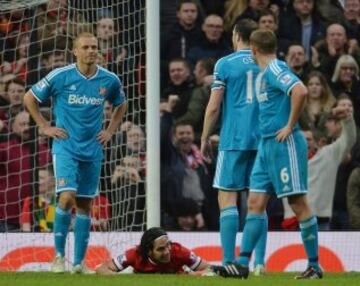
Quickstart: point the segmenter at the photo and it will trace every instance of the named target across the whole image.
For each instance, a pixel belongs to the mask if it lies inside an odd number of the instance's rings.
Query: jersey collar
[[[77,67],[76,63],[74,64],[75,66],[75,68],[78,74],[83,78],[87,80],[90,80],[94,79],[97,75],[99,71],[99,68],[97,64],[96,66],[96,70],[94,74],[90,77],[88,78],[80,72],[80,71]]]

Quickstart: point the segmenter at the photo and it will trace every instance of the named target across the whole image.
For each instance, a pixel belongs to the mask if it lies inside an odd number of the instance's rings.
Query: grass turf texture
[[[325,279],[319,280],[308,280],[304,281],[294,280],[295,273],[270,273],[263,277],[255,277],[251,276],[246,280],[242,280],[218,277],[196,277],[184,275],[142,275],[138,274],[134,275],[128,274],[112,276],[84,275],[58,274],[46,273],[42,272],[38,273],[33,272],[11,273],[0,272],[0,285],[19,286],[40,286],[44,285],[49,286],[68,286],[72,285],[81,286],[91,286],[95,285],[104,286],[110,285],[119,286],[158,286],[166,285],[177,286],[183,285],[196,286],[219,285],[223,286],[240,285],[255,285],[278,286],[302,285],[345,286],[360,286],[360,273],[326,273]]]

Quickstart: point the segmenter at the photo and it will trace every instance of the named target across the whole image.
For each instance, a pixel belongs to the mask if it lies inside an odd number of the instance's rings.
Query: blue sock
[[[73,265],[81,264],[83,262],[86,252],[89,240],[90,235],[91,219],[89,215],[87,214],[81,213],[77,213],[75,217],[74,230],[75,245],[74,254],[74,261]]]
[[[313,267],[317,269],[321,269],[320,268],[318,261],[318,230],[317,219],[314,215],[309,218],[303,221],[301,221],[299,225],[300,227],[302,239],[304,245],[308,260],[308,265]]]
[[[56,208],[55,212],[54,229],[55,252],[57,256],[58,255],[65,256],[65,246],[68,232],[71,221],[71,210],[66,210],[62,208],[59,204]]]
[[[236,206],[233,206],[222,209],[220,215],[220,235],[222,247],[223,255],[223,265],[230,263],[235,263],[235,255],[236,237],[239,227],[239,217],[238,210]]]
[[[238,259],[238,264],[245,266],[248,266],[251,255],[263,231],[266,218],[265,214],[248,214],[247,216],[242,238],[240,255]]]
[[[267,239],[268,227],[268,218],[266,212],[264,214],[264,222],[262,230],[261,235],[255,247],[255,257],[254,266],[261,265],[265,265],[265,255]]]

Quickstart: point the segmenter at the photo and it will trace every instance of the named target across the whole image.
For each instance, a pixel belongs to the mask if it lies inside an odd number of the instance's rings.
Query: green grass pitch
[[[360,286],[360,273],[326,273],[324,279],[320,280],[305,281],[293,280],[295,273],[269,273],[265,276],[261,277],[255,277],[251,276],[246,280],[242,280],[217,277],[196,277],[185,275],[143,275],[137,274],[135,275],[129,274],[110,276],[86,275],[56,274],[40,272],[40,273],[31,272],[13,273],[6,273],[2,272],[0,275],[0,285],[19,286],[74,286],[108,286],[162,286],[180,286],[184,285],[195,286],[206,286],[221,285],[219,286],[244,285],[254,286],[256,285],[273,286],[308,285],[335,286]]]

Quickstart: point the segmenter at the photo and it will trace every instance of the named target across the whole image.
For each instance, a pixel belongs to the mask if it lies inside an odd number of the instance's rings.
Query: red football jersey
[[[183,267],[186,266],[190,268],[191,270],[195,270],[199,266],[201,262],[201,258],[197,256],[188,249],[184,247],[178,243],[171,243],[171,257],[169,263],[164,263],[158,264],[154,262],[150,259],[146,259],[138,253],[138,247],[134,247],[128,250],[123,254],[113,259],[114,262],[119,271],[123,270],[129,266],[133,267],[135,273],[179,273],[184,272]]]

